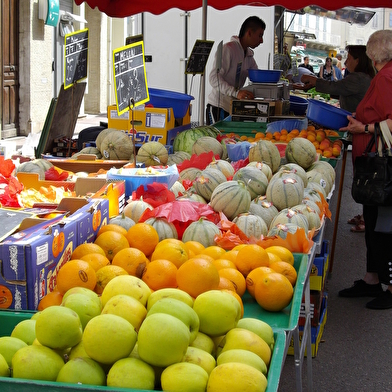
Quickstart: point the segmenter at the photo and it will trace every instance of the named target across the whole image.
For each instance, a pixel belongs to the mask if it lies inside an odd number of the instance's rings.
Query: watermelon
[[[202,126],[195,128],[189,129],[179,133],[175,138],[173,144],[173,149],[176,153],[176,151],[185,151],[192,155],[192,147],[195,141],[202,137],[206,136],[210,136],[215,138],[219,132],[216,128],[207,126]]]

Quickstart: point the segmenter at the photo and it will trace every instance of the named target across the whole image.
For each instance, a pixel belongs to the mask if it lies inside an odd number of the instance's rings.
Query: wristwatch
[[[367,134],[369,133],[369,128],[368,130],[369,126],[370,125],[366,124],[365,127],[364,133]]]

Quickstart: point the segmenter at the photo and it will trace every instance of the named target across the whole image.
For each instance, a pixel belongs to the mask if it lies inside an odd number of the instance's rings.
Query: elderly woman
[[[392,30],[380,30],[371,35],[367,44],[367,53],[377,71],[363,99],[358,105],[355,116],[348,116],[349,122],[348,126],[340,130],[348,130],[353,136],[353,148],[352,153],[354,159],[364,151],[370,139],[373,135],[376,123],[387,120],[389,129],[392,130],[392,97],[390,93],[392,86]],[[392,308],[392,253],[389,248],[392,241],[392,232],[376,231],[376,225],[380,207],[364,205],[363,210],[365,225],[365,239],[367,250],[367,261],[365,278],[355,281],[352,287],[340,291],[339,296],[344,297],[376,297],[365,305],[368,309],[387,309]],[[385,292],[381,284],[387,285]]]

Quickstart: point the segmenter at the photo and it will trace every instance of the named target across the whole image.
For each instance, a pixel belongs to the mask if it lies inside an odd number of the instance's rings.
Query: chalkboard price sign
[[[144,49],[143,40],[120,48],[113,51],[113,65],[117,110],[118,114],[120,115],[129,109],[132,104],[134,107],[149,101],[145,66]]]
[[[88,49],[88,28],[76,32],[65,35],[65,48],[64,52],[65,54],[64,71],[64,89],[71,87],[76,82],[87,78]]]
[[[204,74],[205,68],[207,62],[212,48],[215,41],[196,40],[190,56],[188,60],[187,65],[185,72],[187,74]]]

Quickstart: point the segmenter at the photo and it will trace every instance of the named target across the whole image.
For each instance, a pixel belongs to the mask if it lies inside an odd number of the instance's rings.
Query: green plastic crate
[[[255,122],[242,122],[224,121],[220,121],[212,125],[216,128],[225,134],[234,133],[240,136],[245,136],[254,137],[257,132],[261,132],[266,133],[267,123]]]
[[[16,391],[21,392],[65,392],[69,391],[78,392],[104,391],[117,392],[154,392],[149,390],[139,390],[135,389],[80,385],[64,383],[33,380],[28,380],[12,378],[0,377],[0,388],[1,392],[12,392]],[[282,369],[284,361],[284,356],[286,341],[285,331],[277,330],[274,334],[275,343],[267,378],[268,384],[266,392],[277,392]],[[0,336],[9,336],[16,324],[23,320],[31,318],[34,312],[24,311],[17,312],[6,310],[0,310]]]
[[[244,317],[250,317],[260,319],[267,323],[275,330],[289,331],[295,329],[298,324],[301,305],[304,289],[307,268],[308,266],[308,255],[304,254],[294,253],[294,266],[297,272],[297,281],[294,288],[294,292],[292,301],[286,308],[279,312],[270,312],[261,308],[258,304],[255,299],[253,299],[247,291],[243,297],[244,311]]]

